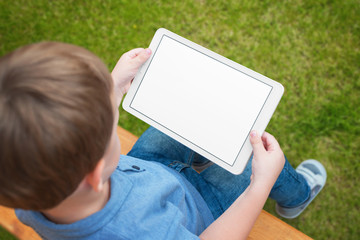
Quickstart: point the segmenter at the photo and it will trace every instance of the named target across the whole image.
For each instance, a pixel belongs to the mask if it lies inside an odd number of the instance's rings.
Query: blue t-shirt
[[[177,172],[159,163],[145,161],[127,156],[121,156],[118,166],[110,178],[111,184],[111,196],[105,207],[101,210],[84,219],[71,224],[56,224],[50,221],[39,212],[17,209],[16,214],[23,223],[30,226],[44,239],[197,239],[201,232],[214,221],[213,217],[204,200],[193,186]]]

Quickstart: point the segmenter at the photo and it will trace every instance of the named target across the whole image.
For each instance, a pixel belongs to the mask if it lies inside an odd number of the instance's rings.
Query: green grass
[[[15,240],[18,239],[9,233],[4,229],[0,226],[0,239],[3,240]]]
[[[360,236],[359,219],[359,192],[360,100],[360,49],[360,1],[353,0],[281,1],[198,0],[166,1],[142,1],[138,0],[106,1],[10,1],[2,0],[0,4],[0,54],[2,55],[22,45],[45,40],[63,41],[83,46],[100,56],[111,70],[122,53],[138,46],[147,47],[157,27],[164,27],[269,77],[282,83],[285,88],[285,93],[267,129],[276,136],[291,163],[295,166],[305,159],[310,158],[319,159],[325,166],[328,172],[328,181],[326,186],[317,198],[301,216],[294,220],[285,220],[289,224],[316,239],[356,239]],[[139,136],[148,126],[121,110],[119,124]],[[264,208],[274,214],[274,201],[269,200]],[[1,230],[0,239],[5,238]]]

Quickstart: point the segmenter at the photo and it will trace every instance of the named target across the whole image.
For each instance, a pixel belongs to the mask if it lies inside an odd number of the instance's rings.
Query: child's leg
[[[249,185],[252,172],[252,159],[250,159],[244,171],[239,175],[234,175],[215,164],[209,167],[200,173],[201,177],[211,189],[212,192],[221,206],[222,211],[225,211],[245,190]],[[309,199],[310,195],[310,188],[304,177],[296,172],[295,170],[286,159],[284,167],[281,172],[270,193],[269,197],[275,200],[279,206],[288,207],[293,207],[301,205]]]
[[[128,155],[145,160],[160,162],[180,172],[200,193],[208,204],[215,218],[221,215],[237,198],[249,185],[252,172],[250,160],[242,174],[238,175],[234,175],[215,164],[210,166],[199,174],[190,167],[194,161],[199,164],[208,162],[207,159],[196,153],[164,134],[153,128],[149,128],[139,139]],[[304,178],[296,172],[287,161],[269,196],[283,206],[295,206],[307,200],[309,196],[309,188]]]
[[[297,206],[305,202],[310,196],[311,191],[309,186],[305,179],[302,175],[297,173],[293,167],[291,166],[286,157],[285,156],[286,160],[285,165],[273,187],[270,193],[270,198],[274,199],[280,205],[286,207],[292,207]]]
[[[127,155],[138,158],[143,160],[160,162],[166,165],[174,161],[178,161],[183,163],[189,166],[191,166],[193,159],[194,152],[188,148],[152,127],[149,127],[141,136],[135,144],[132,149]]]

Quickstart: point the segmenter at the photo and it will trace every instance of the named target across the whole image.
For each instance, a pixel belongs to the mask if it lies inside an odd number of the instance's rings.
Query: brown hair
[[[114,118],[113,108],[110,96],[113,88],[111,76],[107,68],[98,57],[83,48],[68,44],[52,42],[44,42],[26,46],[16,50],[0,59],[0,205],[16,208],[42,210],[54,207],[74,191],[87,173],[91,171],[104,154],[111,135]]]

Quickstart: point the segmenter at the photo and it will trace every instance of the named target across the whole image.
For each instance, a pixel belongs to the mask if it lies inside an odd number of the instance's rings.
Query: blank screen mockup
[[[143,115],[220,160],[231,166],[233,165],[245,142],[247,137],[263,107],[272,89],[271,86],[205,54],[164,34],[157,48],[153,53],[153,58],[148,66],[131,103],[130,107]]]

